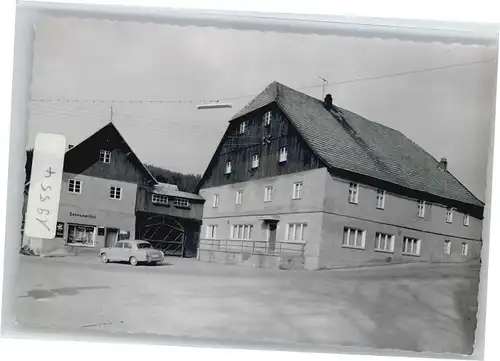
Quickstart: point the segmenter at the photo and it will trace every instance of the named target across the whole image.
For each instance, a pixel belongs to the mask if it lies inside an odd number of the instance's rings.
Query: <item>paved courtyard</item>
[[[101,264],[95,257],[85,256],[54,258],[21,257],[17,288],[16,315],[19,328],[24,329],[44,327],[72,331],[84,329],[104,330],[113,332],[136,333],[218,339],[234,342],[298,343],[330,346],[337,345],[420,351],[471,353],[474,337],[477,288],[479,265],[406,265],[384,266],[347,270],[318,271],[314,272],[265,270],[204,263],[191,259],[167,258],[164,265],[134,267],[124,264]]]

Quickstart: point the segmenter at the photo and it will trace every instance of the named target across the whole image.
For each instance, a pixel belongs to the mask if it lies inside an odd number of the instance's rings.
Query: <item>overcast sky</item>
[[[28,147],[32,147],[37,132],[54,132],[66,135],[69,144],[77,144],[110,121],[110,100],[194,100],[190,103],[113,103],[113,121],[142,161],[182,172],[203,173],[232,115],[274,80],[319,98],[322,93],[320,75],[332,83],[477,61],[482,63],[369,80],[332,85],[327,88],[338,105],[370,119],[401,131],[437,158],[447,157],[451,172],[483,201],[485,190],[490,127],[494,114],[495,62],[484,62],[497,59],[496,47],[402,41],[337,36],[175,26],[147,23],[117,22],[68,18],[40,18],[36,27],[29,140]],[[200,101],[240,97],[231,101],[233,109],[198,111],[196,106]],[[64,102],[68,99],[103,101],[98,103],[78,102]],[[59,99],[63,102],[41,102],[36,99]]]

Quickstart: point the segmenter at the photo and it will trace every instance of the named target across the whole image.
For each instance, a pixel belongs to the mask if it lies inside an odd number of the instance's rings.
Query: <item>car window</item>
[[[148,249],[152,248],[151,245],[152,244],[146,243],[138,243],[137,246],[138,249]]]
[[[123,243],[123,247],[125,248],[129,248],[128,249],[132,248],[131,244],[127,242],[128,243]]]
[[[121,242],[116,243],[113,247],[114,248],[123,248],[123,243]]]

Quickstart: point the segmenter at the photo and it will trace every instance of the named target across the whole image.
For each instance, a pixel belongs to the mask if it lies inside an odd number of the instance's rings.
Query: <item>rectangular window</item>
[[[239,134],[243,134],[245,131],[246,123],[244,120],[241,124],[240,122],[239,133]]]
[[[115,199],[119,200],[121,199],[122,189],[123,188],[119,187],[111,186],[110,189],[110,197],[111,199]]]
[[[301,199],[302,193],[303,183],[301,182],[297,182],[293,184],[293,190],[292,199]]]
[[[109,164],[110,163],[111,153],[110,151],[104,150],[100,150],[100,155],[99,160],[100,162]]]
[[[206,238],[209,239],[216,239],[217,227],[217,225],[208,225],[206,229]]]
[[[271,202],[272,200],[273,188],[272,186],[268,186],[266,187],[265,188],[265,192],[264,201],[267,202]]]
[[[250,240],[251,238],[252,225],[232,225],[231,228],[231,239],[237,239]]]
[[[258,168],[259,164],[259,156],[258,154],[254,154],[252,158],[252,168]]]
[[[82,187],[81,186],[82,182],[80,180],[70,179],[68,183],[68,192],[71,193],[80,194],[81,192]]]
[[[153,203],[162,204],[168,204],[168,196],[159,194],[153,194],[152,197],[152,201]]]
[[[404,236],[403,243],[403,249],[402,253],[404,254],[413,255],[420,255],[420,240],[415,238],[405,237]]]
[[[421,200],[419,200],[418,203],[418,211],[417,213],[418,217],[423,218],[425,217],[425,212],[426,202]]]
[[[449,240],[445,240],[444,245],[444,253],[448,255],[451,254],[451,241]]]
[[[213,197],[212,207],[215,208],[217,208],[219,205],[219,194],[214,194]]]
[[[78,225],[74,224],[68,224],[68,236],[67,243],[80,246],[88,246],[93,247],[95,244],[95,226]]]
[[[118,236],[118,240],[129,240],[131,232],[130,231],[120,230]],[[145,244],[141,245],[144,246],[145,246]]]
[[[349,203],[353,203],[356,204],[358,203],[359,193],[359,185],[356,183],[350,183],[349,188],[349,196],[348,194]]]
[[[461,249],[461,255],[463,256],[467,256],[468,254],[468,245],[465,241],[463,244],[462,242]]]
[[[271,122],[272,114],[272,113],[273,112],[269,111],[264,114],[264,126],[269,126]]]
[[[279,151],[279,162],[286,162],[287,160],[287,147],[281,147]]]
[[[463,222],[464,226],[468,227],[470,223],[470,217],[467,213],[466,215],[465,213]]]
[[[377,203],[376,207],[379,209],[384,209],[385,207],[385,200],[386,192],[383,190],[378,190],[377,193]]]
[[[344,229],[342,245],[345,247],[350,247],[364,249],[365,247],[365,230],[362,230],[353,228],[345,227]]]
[[[453,221],[453,208],[447,208],[446,213],[446,222],[448,223],[452,223]]]
[[[393,252],[394,250],[394,235],[393,235],[377,232],[375,236],[375,250],[389,252]]]
[[[174,198],[173,202],[174,206],[178,207],[182,207],[184,208],[189,207],[189,200],[184,198]]]
[[[287,241],[294,242],[303,242],[305,239],[305,232],[307,227],[307,223],[292,223],[287,225],[286,233],[286,237]]]
[[[226,174],[230,174],[232,171],[232,163],[233,162],[230,161],[226,162],[225,173]]]
[[[243,190],[237,190],[236,195],[236,203],[237,205],[241,205],[242,203]]]

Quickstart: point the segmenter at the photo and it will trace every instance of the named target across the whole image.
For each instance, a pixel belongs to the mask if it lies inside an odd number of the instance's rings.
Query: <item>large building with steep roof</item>
[[[258,265],[265,267],[282,267],[314,269],[380,263],[421,261],[458,262],[480,257],[482,224],[484,204],[447,170],[447,159],[436,159],[400,132],[336,106],[329,95],[322,101],[274,81],[230,120],[228,127],[198,186],[200,194],[206,199],[203,215],[203,231],[198,256],[202,260]]]

